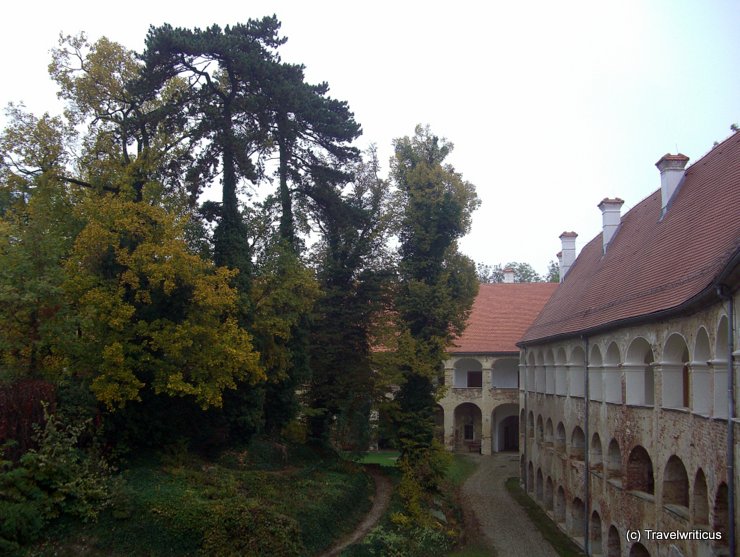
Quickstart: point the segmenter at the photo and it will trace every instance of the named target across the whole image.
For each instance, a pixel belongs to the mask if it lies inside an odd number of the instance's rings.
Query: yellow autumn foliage
[[[87,225],[78,236],[66,266],[65,289],[75,302],[79,323],[79,333],[73,349],[76,373],[92,378],[91,387],[97,398],[111,409],[124,406],[128,401],[139,400],[141,389],[148,388],[173,396],[192,396],[204,408],[221,406],[223,390],[235,388],[238,380],[259,381],[265,378],[249,333],[240,327],[236,319],[238,295],[229,284],[235,272],[214,265],[189,251],[183,233],[184,222],[160,207],[128,201],[119,197],[106,196],[102,198],[91,198],[78,208],[87,218]]]

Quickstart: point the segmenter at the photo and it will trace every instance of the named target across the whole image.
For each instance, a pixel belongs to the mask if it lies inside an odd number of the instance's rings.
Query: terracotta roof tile
[[[653,193],[621,217],[621,223],[605,254],[603,254],[601,233],[592,239],[582,250],[561,286],[552,297],[522,339],[524,343],[606,327],[612,322],[625,319],[644,317],[681,306],[710,286],[740,248],[740,132],[727,139],[690,167],[661,220],[661,190]]]
[[[455,342],[449,353],[486,353],[519,352],[516,343],[529,326],[558,286],[556,283],[497,283],[495,284],[481,284],[469,318],[467,327],[461,336]]]

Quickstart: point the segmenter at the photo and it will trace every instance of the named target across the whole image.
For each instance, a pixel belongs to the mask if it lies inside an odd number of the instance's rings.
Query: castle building
[[[521,338],[519,396],[521,478],[529,493],[588,554],[613,557],[660,556],[740,556],[736,534],[738,525],[737,496],[740,480],[737,464],[740,455],[737,389],[740,357],[737,314],[740,280],[740,132],[725,140],[688,168],[685,155],[664,155],[658,162],[661,187],[622,216],[622,199],[605,199],[598,205],[603,215],[603,230],[575,256],[575,233],[563,233],[561,283]],[[679,539],[661,539],[665,533]]]
[[[484,454],[508,450],[515,451],[519,449],[519,350],[516,343],[553,293],[558,284],[544,283],[514,283],[513,271],[505,269],[503,283],[481,284],[465,330],[450,349],[445,364],[445,395],[439,402],[437,409],[437,436],[449,450],[480,452]]]

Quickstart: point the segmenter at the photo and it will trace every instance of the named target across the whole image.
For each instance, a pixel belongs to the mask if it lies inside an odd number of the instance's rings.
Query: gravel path
[[[467,511],[472,511],[480,533],[487,544],[495,548],[499,557],[557,557],[556,552],[531,522],[523,509],[510,496],[505,486],[506,479],[518,475],[519,455],[511,453],[497,453],[491,456],[465,455],[479,463],[479,467],[465,482],[462,489],[463,508]]]
[[[391,481],[376,468],[371,466],[366,466],[366,471],[372,476],[375,483],[375,493],[373,499],[373,504],[369,512],[353,532],[346,536],[341,540],[327,552],[321,555],[321,557],[336,557],[347,547],[359,541],[366,536],[379,520],[385,511],[390,501],[392,490],[392,486]]]

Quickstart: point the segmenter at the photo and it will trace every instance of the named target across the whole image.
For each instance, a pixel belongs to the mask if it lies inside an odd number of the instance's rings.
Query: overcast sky
[[[54,86],[45,72],[59,33],[74,34],[84,30],[93,41],[102,35],[140,52],[149,25],[205,27],[213,23],[225,25],[276,13],[289,40],[280,52],[285,61],[304,63],[309,82],[328,81],[333,97],[348,101],[364,131],[360,146],[376,143],[384,163],[390,158],[392,138],[412,134],[416,124],[424,123],[456,145],[450,161],[465,179],[475,184],[483,204],[475,215],[472,233],[462,241],[462,250],[477,261],[492,264],[515,260],[529,262],[542,274],[560,248],[559,234],[568,229],[578,232],[578,250],[601,229],[601,215],[596,206],[605,196],[625,199],[623,213],[660,186],[655,162],[665,153],[683,152],[694,162],[730,133],[729,125],[740,121],[740,3],[735,0],[683,0],[551,2],[421,2],[405,0],[365,2],[338,1],[146,2],[40,2],[31,0],[4,4],[0,40],[4,70],[0,90],[0,105],[23,100],[32,112],[58,111]]]

